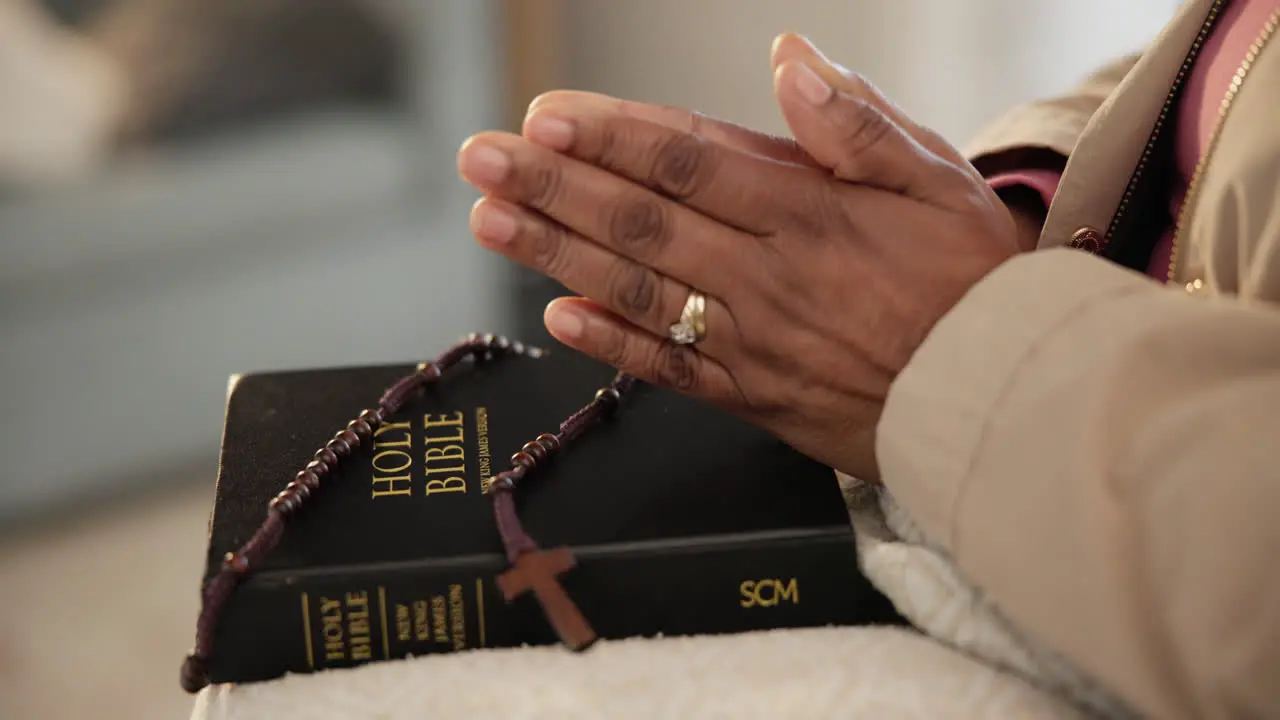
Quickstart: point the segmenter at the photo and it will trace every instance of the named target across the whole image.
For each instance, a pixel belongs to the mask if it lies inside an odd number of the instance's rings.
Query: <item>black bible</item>
[[[613,370],[560,348],[541,358],[507,357],[456,366],[385,422],[369,444],[343,460],[302,510],[290,518],[279,546],[235,588],[218,622],[208,669],[211,682],[245,682],[432,653],[555,643],[557,638],[531,595],[506,603],[494,580],[507,567],[486,484],[524,443],[557,427],[611,380]],[[515,497],[525,529],[544,547],[571,547],[578,564],[561,579],[566,590],[601,638],[724,633],[790,627],[900,623],[891,603],[862,576],[846,508],[833,471],[728,414],[670,391],[641,384],[626,395],[616,413],[522,481]],[[225,555],[243,545],[262,521],[268,504],[327,439],[412,367],[405,365],[255,373],[234,377],[229,392],[205,577],[218,573]]]

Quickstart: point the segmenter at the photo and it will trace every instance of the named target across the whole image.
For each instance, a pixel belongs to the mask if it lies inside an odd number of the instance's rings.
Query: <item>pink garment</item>
[[[1061,177],[1061,170],[1036,169],[1012,171],[998,174],[988,178],[989,185],[997,192],[1010,187],[1021,186],[1031,189],[1037,193],[1043,200],[1047,209],[1056,193]]]
[[[1280,0],[1235,0],[1228,4],[1214,31],[1206,41],[1188,79],[1175,113],[1175,174],[1170,179],[1169,195],[1172,214],[1176,218],[1186,194],[1187,187],[1217,122],[1220,105],[1235,74],[1268,18],[1280,5]],[[998,190],[1014,186],[1025,186],[1037,192],[1048,206],[1056,192],[1061,174],[1055,171],[1038,169],[1003,173],[989,178],[990,185]],[[1167,276],[1174,228],[1170,227],[1157,245],[1148,264],[1147,274],[1163,281]]]

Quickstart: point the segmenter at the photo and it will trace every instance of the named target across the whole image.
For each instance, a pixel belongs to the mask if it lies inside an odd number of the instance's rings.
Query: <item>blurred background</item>
[[[465,228],[473,194],[456,179],[454,153],[461,141],[478,129],[517,128],[526,103],[541,90],[566,87],[689,107],[766,131],[785,132],[771,94],[767,51],[779,31],[802,31],[835,59],[869,77],[911,113],[958,143],[1012,103],[1061,90],[1100,62],[1140,47],[1171,16],[1176,0],[884,0],[0,0],[0,503],[0,718],[172,718],[186,716],[191,701],[177,689],[177,666],[192,637],[207,515],[211,506],[226,384],[230,374],[266,369],[418,361],[470,331],[494,331],[546,343],[540,310],[559,288],[478,249]]]

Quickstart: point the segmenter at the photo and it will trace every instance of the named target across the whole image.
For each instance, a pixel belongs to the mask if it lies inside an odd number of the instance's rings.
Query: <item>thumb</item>
[[[915,122],[900,108],[863,77],[831,61],[814,45],[801,35],[786,32],[776,38],[771,49],[771,61],[775,75],[781,66],[789,62],[799,62],[809,66],[825,81],[838,91],[872,104],[923,147],[943,159],[964,168],[969,168],[968,160],[948,142],[934,131]]]
[[[882,108],[875,103],[838,90],[805,63],[789,61],[779,67],[774,77],[775,90],[782,112],[796,139],[812,156],[842,180],[934,202],[945,193],[940,183],[954,166],[941,160],[918,142]]]

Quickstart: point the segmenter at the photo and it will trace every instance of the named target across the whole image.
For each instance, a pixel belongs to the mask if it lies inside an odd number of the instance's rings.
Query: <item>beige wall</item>
[[[1173,0],[686,0],[565,0],[564,76],[571,86],[632,98],[688,106],[758,128],[779,131],[784,128],[772,100],[768,63],[768,48],[775,34],[789,30],[805,33],[837,61],[867,76],[914,115],[959,143],[1003,106],[1060,87],[1092,66],[1151,38],[1177,5]]]

